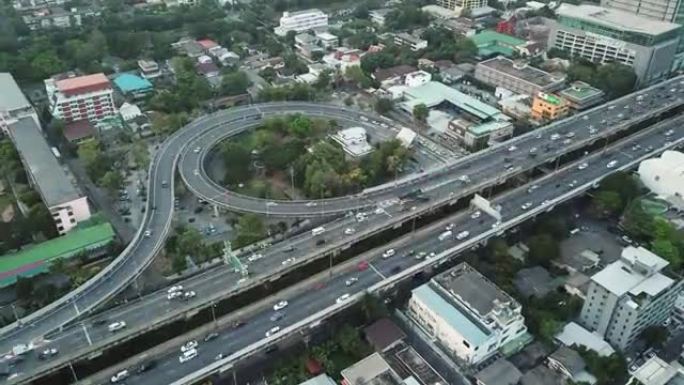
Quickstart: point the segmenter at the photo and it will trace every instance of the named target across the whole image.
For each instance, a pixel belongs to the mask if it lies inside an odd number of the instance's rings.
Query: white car
[[[449,224],[445,227],[446,232],[447,231],[449,231],[453,229],[455,225],[453,223],[451,223]]]
[[[577,168],[579,170],[583,170],[587,168],[588,167],[588,163],[584,162],[580,164],[579,164]]]
[[[392,257],[394,254],[395,256],[395,250],[393,249],[388,249],[382,254],[382,258],[385,259]]]
[[[193,298],[196,296],[196,292],[191,290],[183,293],[183,298],[186,300]]]
[[[263,258],[263,255],[259,253],[255,253],[257,254],[252,254],[248,259],[249,262],[254,262],[258,260]]]
[[[515,152],[517,149],[518,148],[514,145],[513,145],[509,147],[508,150],[510,152]]]
[[[317,206],[317,203],[313,201],[311,201],[307,203],[306,206],[308,207],[312,207]]]
[[[168,294],[175,292],[184,290],[182,285],[171,286],[167,291]]]
[[[192,151],[195,153],[199,153],[201,149],[199,146],[197,147]]]
[[[572,180],[569,184],[568,182],[568,187],[573,188],[576,186],[577,186],[578,182],[577,180]]]
[[[281,301],[280,301],[273,306],[273,310],[276,311],[283,309],[288,306],[288,301],[284,300],[283,300]]]
[[[111,377],[110,382],[113,383],[117,383],[129,377],[129,373],[128,370],[125,369],[118,372],[114,375]]]
[[[340,304],[346,301],[350,298],[350,294],[348,293],[346,293],[341,296],[337,298],[336,303]]]
[[[471,218],[474,219],[476,219],[480,217],[481,216],[481,212],[479,210],[477,211],[476,211],[471,214]]]
[[[351,235],[355,233],[355,229],[350,227],[351,228],[346,228],[344,232],[345,235]]]
[[[550,138],[553,141],[560,139],[560,135],[556,133],[555,133],[551,135]]]
[[[198,345],[198,343],[196,340],[192,340],[187,342],[180,348],[181,352],[185,353],[187,351],[196,349]]]
[[[152,231],[151,230],[147,230],[144,232],[144,236],[146,237],[150,237],[152,235]]]
[[[281,262],[281,265],[286,266],[284,265],[289,265],[295,262],[297,260],[293,257],[291,257]]]
[[[111,332],[114,332],[125,328],[127,325],[125,321],[118,321],[113,323],[108,326],[108,330]]]
[[[197,357],[198,356],[198,352],[195,348],[190,350],[186,351],[180,356],[179,357],[179,361],[181,364],[189,361]]]
[[[531,186],[527,189],[527,192],[531,194],[533,192],[539,188],[540,186],[536,184],[535,184]]]
[[[345,285],[347,286],[351,286],[355,284],[358,280],[358,278],[357,277],[354,277],[350,278],[345,281]]]
[[[521,204],[521,209],[523,210],[527,210],[532,207],[532,202],[525,202],[522,206]]]
[[[462,240],[468,237],[469,236],[469,232],[467,231],[460,231],[456,236],[457,240]]]
[[[280,331],[280,327],[278,326],[274,326],[265,333],[266,338],[267,337],[270,337],[275,334],[279,332]]]
[[[615,167],[618,163],[616,160],[611,160],[611,161],[607,163],[606,167],[609,169],[611,169]]]
[[[674,134],[674,130],[671,129],[667,131],[663,134],[667,137],[672,136]]]
[[[197,176],[200,174],[198,169],[194,169],[193,173],[196,177]]]
[[[179,298],[183,296],[183,292],[179,291],[174,291],[176,292],[172,292],[166,295],[168,300],[172,300],[176,298]]]

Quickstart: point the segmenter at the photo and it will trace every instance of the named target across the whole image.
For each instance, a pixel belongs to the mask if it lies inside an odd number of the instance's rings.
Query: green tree
[[[381,114],[383,114],[387,113],[392,110],[393,106],[391,99],[385,98],[378,98],[375,103],[375,111]]]
[[[370,88],[373,84],[372,79],[367,75],[363,71],[360,66],[351,66],[346,68],[344,75],[345,78],[352,82],[358,87],[364,89]]]
[[[185,256],[199,256],[205,246],[202,236],[197,229],[193,228],[187,228],[182,231],[178,237],[177,242],[177,250],[180,255]]]
[[[416,104],[413,108],[413,115],[416,120],[420,122],[421,122],[425,123],[429,113],[429,109],[427,107],[424,103]]]
[[[609,63],[599,67],[594,78],[596,86],[612,97],[618,97],[624,95],[633,91],[637,81],[637,77],[632,67],[619,63]]]
[[[254,214],[245,214],[239,218],[237,225],[237,235],[234,241],[234,247],[239,248],[256,242],[266,237],[266,229],[260,217]]]
[[[661,257],[670,262],[670,267],[675,270],[679,270],[682,265],[682,257],[679,249],[675,243],[672,240],[663,238],[657,238],[651,242],[651,250],[656,254]]]
[[[597,215],[601,217],[608,216],[613,216],[620,213],[624,205],[619,193],[612,191],[598,191],[595,195],[592,201],[593,210]]]
[[[142,141],[136,141],[133,145],[131,151],[132,157],[137,166],[143,169],[147,169],[149,165],[150,161],[149,156],[149,152],[146,144]]]
[[[228,74],[223,75],[221,82],[221,94],[224,95],[231,96],[238,95],[246,93],[247,88],[250,86],[250,81],[246,74],[242,71],[236,71]]]
[[[99,185],[107,189],[110,194],[114,194],[122,187],[124,183],[124,179],[122,173],[117,170],[110,170],[112,171],[107,171],[99,181]]]
[[[172,268],[173,272],[177,274],[183,272],[186,268],[187,270],[187,261],[184,255],[174,255],[172,261]]]
[[[548,267],[551,260],[557,258],[559,255],[559,244],[550,234],[538,234],[529,238],[527,242],[529,249],[529,259],[532,264],[537,264]]]
[[[640,336],[645,342],[649,347],[660,348],[668,338],[669,333],[667,328],[658,325],[646,327],[641,333]]]
[[[26,278],[21,276],[17,278],[15,286],[15,294],[18,300],[26,302],[30,301],[34,288],[34,283],[32,278]]]
[[[224,183],[228,185],[234,185],[245,182],[250,177],[250,150],[243,145],[229,141],[222,145],[221,152],[225,166]]]

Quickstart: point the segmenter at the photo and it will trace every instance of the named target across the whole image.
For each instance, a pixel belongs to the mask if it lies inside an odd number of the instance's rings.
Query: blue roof
[[[128,73],[124,73],[116,77],[114,80],[115,85],[124,93],[137,92],[151,90],[153,87],[152,83],[146,79],[136,75]]]
[[[429,284],[425,284],[413,290],[412,293],[423,303],[448,323],[450,327],[457,331],[473,346],[479,346],[488,340],[489,336],[480,326],[476,324],[468,317],[464,314],[453,304],[448,302],[431,288],[430,289]]]

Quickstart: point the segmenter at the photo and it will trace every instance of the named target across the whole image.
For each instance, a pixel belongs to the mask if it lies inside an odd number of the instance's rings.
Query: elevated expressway
[[[138,302],[116,308],[96,318],[85,319],[83,323],[67,327],[63,332],[55,333],[49,336],[51,343],[59,346],[60,350],[70,352],[51,362],[27,364],[28,377],[57,367],[77,358],[102,350],[120,340],[129,338],[169,321],[184,317],[220,298],[233,294],[259,283],[277,278],[272,270],[280,270],[277,274],[281,274],[287,269],[274,269],[274,265],[278,267],[289,255],[284,249],[294,246],[297,250],[297,264],[306,262],[309,257],[319,254],[310,236],[306,234],[275,245],[264,251],[265,259],[252,263],[250,270],[258,273],[247,282],[239,282],[237,276],[227,278],[231,273],[228,268],[220,268],[190,279],[183,283],[187,288],[195,290],[200,294],[197,299],[181,305],[170,303],[165,299],[165,293],[161,292],[145,297]],[[353,242],[355,237],[366,236],[389,222],[398,222],[414,213],[404,213],[396,206],[386,208],[384,212],[373,216],[366,222],[354,225],[357,229],[357,235],[350,237],[343,236],[343,230],[354,218],[344,218],[332,223],[328,228],[327,236],[334,240],[329,247],[344,249],[345,245]],[[452,183],[439,183],[421,186],[432,199],[417,209],[414,214],[423,212],[439,202],[456,200]],[[122,334],[113,335],[95,321],[102,316],[110,320],[122,319],[129,323],[129,328]],[[462,187],[464,194],[470,194],[481,190],[501,177],[506,178],[520,171],[516,168],[507,172],[500,170],[499,174],[492,179]],[[521,150],[520,161],[529,158],[526,152]],[[301,254],[307,257],[300,260]],[[578,136],[581,130],[576,130]]]
[[[106,377],[125,366],[137,364],[153,358],[158,361],[158,366],[149,372],[129,379],[127,384],[191,384],[213,374],[229,371],[242,360],[263,351],[267,347],[287,339],[301,338],[333,315],[354,303],[365,293],[380,293],[392,290],[396,285],[418,273],[440,265],[464,251],[478,246],[494,235],[501,235],[507,230],[552,209],[559,204],[584,193],[612,172],[632,168],[642,160],[654,156],[666,149],[681,146],[684,142],[684,131],[680,130],[670,135],[664,133],[682,126],[684,117],[676,117],[609,146],[604,150],[567,165],[541,178],[494,198],[493,203],[501,206],[502,222],[494,228],[495,219],[488,217],[472,218],[469,211],[463,211],[419,231],[402,237],[383,247],[367,252],[342,266],[335,267],[332,277],[326,273],[264,300],[249,313],[238,316],[248,325],[235,331],[228,322],[218,324],[216,331],[221,335],[214,341],[200,342],[198,358],[182,365],[177,364],[178,346],[188,339],[201,340],[207,330],[191,333],[166,346],[164,351],[136,357],[99,375]],[[454,225],[453,234],[467,229],[471,236],[465,240],[449,239],[441,242],[438,237],[448,223]],[[291,303],[284,311],[285,317],[277,322],[271,321],[272,303],[285,298]],[[264,332],[276,325],[281,326],[281,332],[269,338],[264,338]],[[389,247],[396,249],[396,255],[384,260],[380,255]],[[370,268],[359,272],[355,267],[359,260],[369,261]],[[335,301],[343,294],[352,294],[351,300],[339,304]],[[426,260],[418,260],[413,256],[422,251],[428,253]],[[359,281],[349,288],[344,282],[353,276]],[[614,160],[617,164],[616,168],[608,168],[607,163]],[[584,162],[588,164],[587,168],[580,170],[577,165]],[[522,205],[529,202],[533,204],[531,208],[523,210]],[[223,353],[226,358],[215,360],[218,353]],[[532,192],[527,191],[531,185],[539,186]]]
[[[357,111],[305,103],[273,103],[221,111],[193,121],[170,137],[163,143],[150,165],[147,207],[142,223],[132,242],[109,266],[75,290],[44,308],[0,330],[0,351],[9,351],[13,345],[40,339],[51,331],[57,330],[111,298],[132,282],[147,266],[163,244],[169,230],[173,213],[173,188],[164,187],[164,181],[173,186],[176,163],[182,157],[181,175],[195,194],[216,204],[240,211],[267,213],[271,215],[328,215],[370,206],[382,201],[393,198],[405,191],[413,191],[424,186],[439,186],[465,174],[480,176],[483,170],[493,170],[504,178],[524,169],[515,164],[524,160],[530,167],[535,161],[539,164],[608,134],[682,105],[684,92],[682,78],[678,77],[616,100],[608,104],[514,139],[506,143],[459,160],[451,164],[372,189],[356,196],[330,199],[312,206],[307,202],[269,202],[234,194],[219,187],[209,180],[203,172],[193,181],[194,173],[207,151],[195,154],[193,149],[198,146],[207,150],[227,132],[235,132],[234,127],[241,126],[246,129],[255,125],[265,116],[296,112],[303,112],[346,121],[358,120],[356,124],[368,125]],[[576,134],[570,145],[562,145],[562,139],[553,144],[551,132],[568,132],[572,130]],[[509,147],[514,144],[521,150],[511,153],[515,169],[505,170],[501,159],[507,156]],[[536,145],[540,146],[538,158],[527,157],[527,149]],[[593,139],[586,129],[591,124],[599,130]],[[143,237],[144,230],[150,230],[151,236]],[[366,121],[378,120],[371,115]],[[495,183],[496,179],[489,178],[490,183]]]

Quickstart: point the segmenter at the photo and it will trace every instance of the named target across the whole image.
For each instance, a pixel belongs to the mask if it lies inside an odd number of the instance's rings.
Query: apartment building
[[[280,20],[279,26],[274,29],[274,33],[280,36],[285,36],[289,31],[302,32],[318,28],[327,28],[328,24],[328,15],[318,9],[310,9],[294,12],[284,12]]]
[[[29,181],[39,194],[52,216],[59,234],[64,234],[71,230],[80,222],[88,219],[91,215],[87,198],[79,193],[72,183],[67,173],[58,161],[41,132],[40,126],[30,117],[23,117],[9,124],[8,130],[9,135],[16,147],[28,176]]]
[[[110,81],[103,73],[74,77],[53,77],[44,81],[49,103],[50,111],[55,118],[61,119],[67,123],[83,120],[87,120],[91,122],[97,122],[105,118],[116,114],[116,109],[113,98],[113,90]]]
[[[580,322],[589,330],[603,337],[617,349],[623,350],[630,346],[646,327],[662,324],[670,315],[677,297],[682,288],[683,281],[667,276],[663,271],[670,263],[642,247],[630,247],[624,248],[619,259],[592,276],[585,301],[580,316]]]
[[[7,133],[7,129],[9,124],[23,117],[31,117],[39,126],[39,120],[35,110],[23,93],[10,73],[0,73],[0,99],[0,132]]]
[[[559,95],[567,101],[570,108],[579,111],[592,107],[602,102],[604,97],[604,93],[602,90],[595,88],[584,82],[579,81],[575,81],[567,88],[559,92]]]
[[[541,92],[536,94],[532,102],[531,115],[532,119],[539,121],[552,121],[560,118],[564,116],[568,113],[569,109],[568,103],[562,98],[551,94]]]
[[[517,93],[531,96],[543,92],[550,93],[558,90],[563,87],[565,79],[564,75],[554,75],[537,68],[530,66],[527,62],[520,60],[515,61],[501,56],[480,62],[476,65],[475,72],[475,78],[480,81],[493,87],[502,87],[510,91]]]
[[[461,263],[452,269],[438,275],[429,282],[413,290],[409,303],[409,315],[430,337],[435,339],[449,353],[470,365],[476,364],[495,354],[500,348],[526,334],[527,330],[522,313],[522,307],[518,302],[466,263]]]
[[[451,10],[460,14],[464,10],[468,10],[472,9],[485,7],[488,5],[487,0],[437,0],[435,5]]]
[[[393,34],[393,40],[395,45],[400,46],[404,46],[409,47],[412,51],[416,51],[427,48],[428,44],[427,40],[417,37],[405,32]]]
[[[677,52],[682,27],[674,23],[654,20],[623,11],[591,5],[578,5],[562,4],[557,11],[558,19],[551,24],[548,46],[566,51],[572,56],[578,56],[597,63],[619,62],[632,67],[638,77],[640,85],[650,84],[663,79],[670,73]]]

